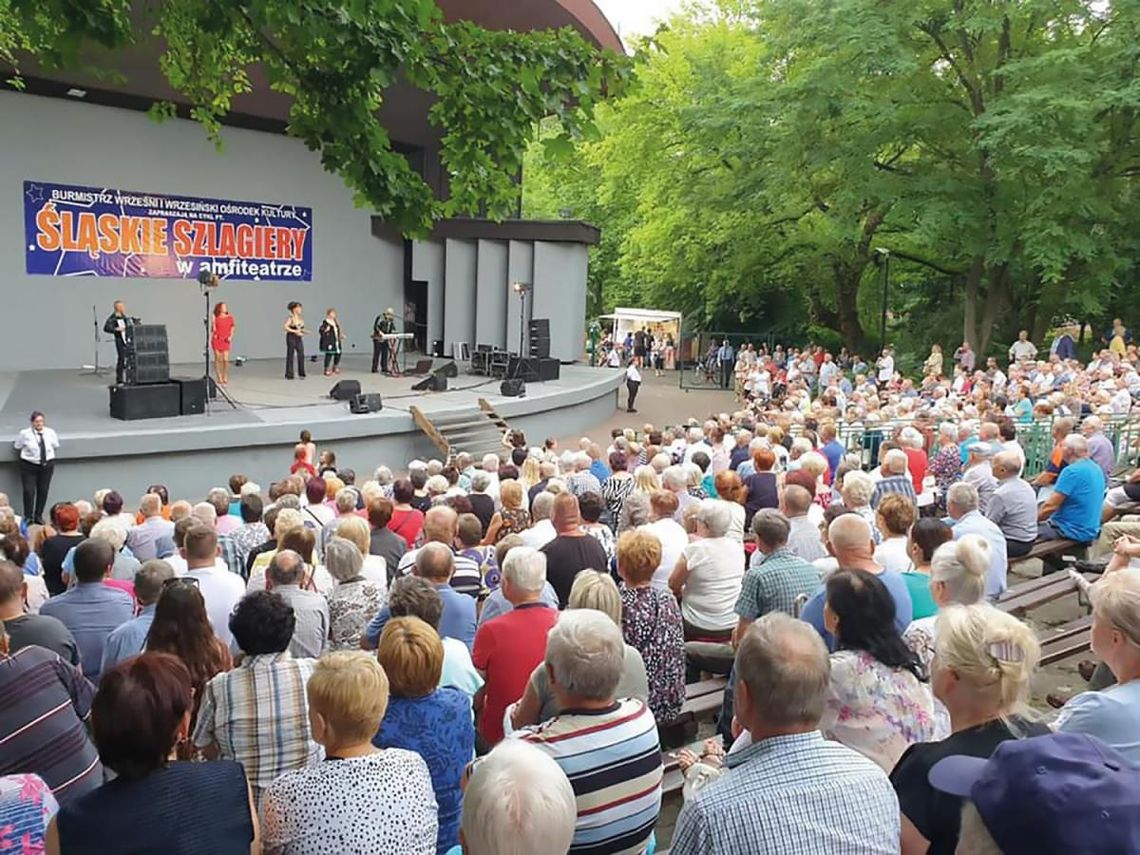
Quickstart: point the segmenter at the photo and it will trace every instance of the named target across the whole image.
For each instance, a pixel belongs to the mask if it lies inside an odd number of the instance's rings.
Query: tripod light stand
[[[203,269],[199,272],[198,280],[205,303],[205,314],[203,319],[205,344],[204,355],[205,414],[209,416],[211,409],[211,401],[210,386],[211,382],[210,369],[211,338],[210,333],[210,320],[212,315],[210,291],[220,284],[217,275],[208,270]],[[215,382],[214,388],[233,409],[237,410],[237,404],[220,384]]]

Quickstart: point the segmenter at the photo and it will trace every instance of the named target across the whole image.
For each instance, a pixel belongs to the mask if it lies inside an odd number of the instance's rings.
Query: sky
[[[636,35],[645,35],[655,31],[657,21],[681,9],[682,0],[595,0],[596,4],[602,11],[617,30],[624,40]]]

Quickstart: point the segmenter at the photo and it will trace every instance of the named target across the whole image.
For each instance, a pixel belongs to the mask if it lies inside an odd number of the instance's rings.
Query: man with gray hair
[[[557,535],[551,517],[554,505],[555,495],[545,491],[537,494],[531,504],[531,527],[520,533],[525,545],[536,550],[540,549],[553,540]]]
[[[781,613],[770,613],[754,623],[740,640],[736,658],[736,717],[748,735],[748,745],[730,753],[725,760],[729,772],[700,791],[679,813],[670,851],[676,855],[717,855],[721,853],[898,852],[901,828],[898,800],[885,773],[873,762],[842,744],[825,739],[818,730],[831,682],[828,651],[809,626]]]
[[[1103,422],[1099,416],[1089,415],[1081,424],[1081,432],[1088,442],[1089,448],[1089,456],[1101,469],[1106,479],[1110,479],[1115,462],[1115,454],[1112,442],[1103,432]]]
[[[146,638],[152,623],[158,600],[168,580],[174,579],[174,573],[167,561],[152,559],[143,563],[134,578],[134,591],[140,607],[137,616],[116,628],[108,637],[104,649],[100,673],[106,673],[119,662],[142,653],[145,646]]]
[[[281,596],[294,611],[295,623],[293,635],[288,650],[294,658],[319,658],[328,646],[330,619],[328,603],[323,595],[300,588],[306,577],[307,568],[300,555],[292,550],[287,549],[276,552],[266,572],[266,588]]]
[[[601,483],[591,470],[592,460],[586,452],[577,452],[572,455],[573,471],[566,479],[567,490],[576,497],[588,492],[601,493]]]
[[[1058,476],[1053,492],[1040,507],[1038,514],[1038,540],[1070,539],[1082,545],[1096,540],[1100,530],[1102,509],[1106,490],[1106,480],[1099,466],[1089,458],[1089,444],[1085,437],[1078,434],[1070,434],[1062,441],[1062,460],[1065,465]]]
[[[885,495],[901,495],[909,499],[912,503],[916,503],[916,495],[912,478],[908,473],[908,457],[902,449],[892,448],[885,453],[882,467],[884,475],[876,485],[870,504],[873,509],[877,509],[879,503]]]
[[[241,524],[238,517],[230,514],[231,496],[230,492],[227,488],[216,487],[209,490],[206,501],[214,507],[216,512],[216,519],[215,528],[221,536],[230,534]]]
[[[143,521],[128,531],[126,542],[132,553],[140,562],[157,558],[157,542],[162,539],[173,539],[174,523],[162,518],[162,497],[155,493],[148,493],[139,500],[139,512],[144,517]]]
[[[947,511],[950,518],[954,541],[968,535],[977,535],[986,540],[990,547],[990,564],[987,570],[985,592],[988,598],[993,599],[1006,590],[1008,564],[1004,535],[999,527],[981,512],[978,493],[974,485],[964,482],[952,484],[947,493]]]
[[[826,557],[827,553],[822,542],[819,529],[807,516],[812,503],[812,496],[806,488],[796,483],[785,486],[781,500],[781,509],[788,522],[790,528],[786,539],[787,550],[806,562],[810,562]]]
[[[760,509],[753,518],[752,529],[757,539],[757,549],[751,558],[735,608],[738,620],[733,639],[739,640],[755,620],[772,611],[778,611],[797,617],[797,600],[803,596],[805,600],[820,586],[820,574],[818,569],[788,548],[789,520],[776,509]]]
[[[1001,529],[1005,540],[1007,558],[1020,557],[1028,554],[1037,538],[1037,498],[1032,486],[1020,477],[1021,461],[1018,455],[1011,451],[1002,451],[993,457],[992,470],[998,485],[988,504],[985,516]]]
[[[656,722],[647,705],[639,699],[614,697],[623,673],[625,646],[620,628],[604,613],[591,609],[576,609],[563,612],[547,637],[545,667],[560,714],[546,723],[522,730],[520,738],[549,753],[562,767],[573,785],[578,805],[578,820],[571,852],[641,852],[650,839],[660,812],[663,771]]]
[[[503,718],[507,706],[522,697],[531,673],[543,660],[549,631],[558,619],[558,611],[543,604],[541,599],[546,580],[546,556],[530,547],[520,546],[510,550],[503,562],[501,588],[505,597],[513,606],[512,610],[480,625],[476,632],[471,659],[485,681],[484,705],[479,723],[479,735],[488,748],[503,739]]]
[[[997,450],[995,444],[980,441],[970,446],[967,452],[967,460],[961,476],[961,481],[974,487],[978,497],[978,510],[984,514],[988,508],[989,501],[997,488],[997,482],[992,470],[991,462]]]

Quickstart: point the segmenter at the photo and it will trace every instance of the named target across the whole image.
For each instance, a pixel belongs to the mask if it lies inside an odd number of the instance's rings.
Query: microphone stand
[[[84,370],[80,372],[80,376],[94,376],[98,377],[109,371],[108,368],[100,366],[99,357],[99,346],[101,342],[100,333],[101,329],[98,318],[96,305],[92,304],[92,311],[94,334],[94,354],[93,365],[89,368],[84,365]]]

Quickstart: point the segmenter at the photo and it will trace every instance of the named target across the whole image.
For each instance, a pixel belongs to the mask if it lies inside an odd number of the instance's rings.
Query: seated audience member
[[[316,663],[310,659],[295,659],[287,652],[296,628],[293,610],[278,593],[257,590],[240,600],[229,621],[232,637],[244,656],[234,669],[218,674],[205,686],[192,743],[207,754],[241,762],[257,802],[263,790],[280,775],[321,759],[321,749],[311,740],[305,687]],[[267,732],[278,735],[272,741],[264,738]]]
[[[818,526],[811,521],[808,512],[812,505],[812,495],[806,488],[795,484],[788,484],[784,489],[781,501],[781,508],[789,524],[787,548],[792,554],[809,563],[827,555],[821,539]]]
[[[752,453],[753,474],[741,475],[744,487],[747,492],[745,503],[746,518],[745,523],[746,528],[751,526],[751,521],[756,512],[765,508],[778,508],[779,503],[777,474],[772,470],[776,462],[776,456],[770,449],[760,446]]]
[[[42,562],[27,539],[20,533],[19,524],[16,519],[0,514],[0,561],[7,561],[16,566],[23,578],[21,586],[23,592],[20,601],[20,610],[37,616],[41,606],[46,602],[50,595],[42,573]]]
[[[949,607],[937,618],[937,652],[931,677],[933,693],[949,712],[951,735],[937,742],[920,742],[906,749],[891,774],[903,817],[902,849],[904,853],[954,853],[958,840],[962,801],[935,790],[927,780],[932,766],[945,756],[962,755],[986,758],[1004,741],[1048,732],[1047,728],[1022,718],[1026,712],[1031,680],[1038,661],[1039,647],[1031,629],[1015,618],[987,604]]]
[[[487,526],[483,542],[491,546],[510,534],[520,534],[530,527],[530,513],[523,504],[524,498],[523,487],[519,481],[511,479],[501,483],[501,494],[502,508],[493,514]]]
[[[673,518],[678,506],[676,495],[668,491],[657,490],[648,494],[649,522],[635,527],[656,537],[661,545],[661,563],[654,575],[653,584],[663,590],[669,591],[668,581],[681,555],[690,542],[689,537],[683,526]],[[640,497],[635,493],[626,503],[626,509],[636,512]]]
[[[743,543],[746,515],[744,504],[746,497],[742,481],[735,471],[724,470],[717,473],[714,480],[715,497],[725,501],[729,503],[731,514],[731,523],[729,529],[728,536],[739,543]]]
[[[395,617],[386,624],[378,648],[378,659],[389,681],[389,701],[387,710],[372,741],[377,748],[398,748],[418,754],[427,763],[438,808],[437,852],[444,853],[458,842],[461,800],[460,782],[465,767],[474,754],[475,733],[470,710],[470,699],[462,690],[441,685],[444,651],[440,638],[433,628],[417,617]]]
[[[937,548],[953,538],[953,530],[941,520],[933,518],[917,519],[910,527],[906,542],[907,552],[911,568],[901,573],[911,596],[912,606],[912,626],[917,620],[929,618],[937,613],[938,607],[931,590],[931,561]]]
[[[468,778],[462,804],[462,850],[465,855],[533,855],[540,852],[563,853],[571,847],[577,818],[577,805],[574,792],[564,772],[548,754],[521,740],[504,740],[476,765]]]
[[[621,619],[624,639],[641,654],[648,682],[648,704],[656,720],[663,725],[678,718],[685,699],[685,653],[681,613],[675,597],[652,585],[652,578],[660,561],[661,547],[657,538],[645,531],[629,531],[622,534],[617,543],[617,573],[622,580],[621,595]]]
[[[964,801],[957,852],[985,855],[1068,855],[1072,853],[1111,853],[1140,851],[1140,772],[1110,747],[1089,735],[1059,733],[1018,740],[1007,740],[997,747],[988,760],[966,756],[944,757],[930,772],[930,783],[942,793]]]
[[[741,544],[726,536],[732,516],[727,502],[707,499],[701,501],[697,513],[697,537],[683,549],[669,580],[670,588],[680,601],[686,639],[706,639],[729,640],[736,623],[736,616],[733,610],[740,594],[744,568],[744,554]]]
[[[86,725],[90,712],[94,689],[78,669],[47,649],[33,645],[13,652],[4,623],[0,623],[0,746],[0,775],[35,774],[44,780],[58,803],[63,804],[99,787],[103,780],[103,771],[96,750],[89,740]]]
[[[641,852],[650,839],[660,812],[662,768],[656,723],[648,707],[641,700],[617,698],[616,692],[624,671],[625,647],[620,631],[611,618],[590,608],[565,611],[548,634],[544,663],[560,714],[541,725],[522,730],[519,737],[549,753],[563,769],[574,788],[579,816],[569,855],[593,852]]]
[[[1117,684],[1102,691],[1087,691],[1072,697],[1060,712],[1053,726],[1060,731],[1091,734],[1111,746],[1136,766],[1140,766],[1140,569],[1121,569],[1105,575],[1091,587],[1090,597],[1093,605],[1092,650],[1105,663],[1117,680]]]
[[[486,681],[482,711],[479,721],[479,733],[487,745],[494,745],[503,738],[503,719],[507,706],[522,696],[533,669],[541,662],[545,651],[547,634],[558,619],[558,612],[540,601],[545,582],[546,555],[526,547],[515,547],[507,556],[502,569],[503,575],[501,589],[512,606],[512,610],[481,625],[476,634],[472,658],[474,664]]]
[[[874,552],[874,560],[888,570],[903,574],[910,569],[912,564],[908,551],[908,533],[917,518],[917,507],[910,499],[898,494],[892,494],[883,497],[876,510],[876,524],[883,537]]]
[[[778,611],[795,616],[798,599],[809,596],[820,586],[820,574],[817,568],[792,552],[787,543],[790,532],[790,522],[783,514],[773,509],[762,509],[753,517],[752,530],[756,536],[757,546],[743,579],[741,591],[734,608],[737,620],[734,637],[739,640],[755,620],[772,611]]]
[[[229,619],[236,605],[246,591],[241,577],[218,565],[217,535],[212,529],[199,523],[186,530],[182,552],[187,564],[186,576],[195,580],[205,601],[208,614],[215,633],[222,642],[228,646],[232,640],[229,628]]]
[[[884,477],[876,485],[870,503],[871,507],[877,511],[879,505],[886,495],[900,495],[913,504],[917,501],[913,481],[907,470],[907,456],[900,448],[892,448],[885,453],[882,469]]]
[[[568,609],[593,609],[609,616],[620,629],[622,625],[622,601],[617,585],[608,574],[585,569],[576,577],[571,593]],[[546,721],[560,713],[545,667],[540,664],[532,673],[522,696],[511,712],[512,728],[517,729]],[[649,691],[645,664],[638,649],[626,643],[624,648],[623,673],[615,694],[616,698],[635,698],[646,703]]]
[[[393,584],[389,604],[391,617],[417,617],[438,633],[443,609],[443,602],[439,592],[430,582],[417,576],[400,577]],[[455,688],[465,692],[470,706],[474,697],[484,684],[483,679],[472,663],[470,650],[461,640],[440,635],[443,648],[443,661],[439,685]]]
[[[241,567],[245,569],[251,550],[270,539],[269,529],[263,521],[264,505],[261,496],[256,493],[247,493],[242,495],[239,504],[239,510],[241,522],[229,535],[234,547],[237,559]]]
[[[828,543],[840,569],[859,569],[878,576],[890,593],[895,605],[894,622],[900,633],[905,630],[911,621],[913,608],[907,585],[900,574],[887,570],[875,562],[873,557],[874,543],[871,534],[871,527],[859,514],[843,514],[833,520],[828,529]],[[834,641],[824,622],[824,607],[826,600],[826,589],[821,585],[800,610],[800,618],[813,625],[832,649]]]
[[[1005,549],[1005,539],[1000,529],[980,512],[977,489],[971,484],[961,482],[951,486],[947,496],[947,508],[954,539],[958,540],[969,535],[979,536],[989,544],[989,565],[987,569],[985,594],[989,598],[995,598],[1006,590],[1008,565]]]
[[[1107,490],[1101,516],[1102,523],[1107,523],[1120,513],[1140,503],[1140,468],[1130,474],[1122,485]]]
[[[1055,483],[1059,475],[1068,464],[1064,452],[1064,439],[1071,434],[1075,425],[1075,420],[1070,417],[1062,417],[1053,421],[1050,431],[1054,444],[1053,448],[1046,461],[1046,467],[1032,480],[1032,485],[1037,488],[1046,488]]]
[[[338,651],[329,653],[316,663],[306,688],[314,739],[324,747],[325,761],[289,771],[273,781],[264,794],[261,812],[265,851],[287,855],[320,855],[334,851],[346,853],[366,852],[429,855],[436,853],[437,808],[427,764],[418,754],[397,748],[379,750],[370,743],[385,715],[389,700],[389,680],[375,658],[363,651]]]
[[[876,545],[881,541],[881,534],[877,528],[875,512],[870,503],[874,492],[876,483],[869,474],[860,470],[853,470],[844,476],[841,493],[843,506],[862,517],[871,528],[873,539]]]
[[[1066,465],[1058,477],[1053,492],[1040,507],[1038,514],[1038,540],[1069,539],[1083,544],[1093,542],[1099,533],[1102,506],[1104,501],[1106,482],[1100,467],[1088,457],[1088,440],[1077,434],[1071,434],[1063,440],[1062,451]]]
[[[897,801],[883,770],[860,754],[819,733],[829,688],[830,663],[825,645],[809,626],[784,614],[772,612],[755,621],[739,641],[736,659],[736,718],[750,737],[726,757],[727,772],[685,803],[678,817],[670,851],[676,855],[720,855],[726,853],[898,852],[900,822]]]
[[[472,559],[455,553],[458,525],[458,513],[450,507],[443,505],[437,505],[429,509],[425,516],[422,534],[423,546],[410,550],[401,558],[398,568],[398,575],[408,575],[416,564],[419,551],[426,546],[433,544],[442,544],[452,553],[452,567],[448,583],[456,590],[474,600],[481,599],[485,594],[479,565]]]
[[[126,582],[130,582],[141,565],[140,561],[124,549],[126,537],[126,530],[120,522],[107,518],[102,518],[92,526],[89,533],[89,538],[102,539],[110,543],[114,552],[114,558],[112,566],[111,579]],[[68,564],[65,558],[64,567],[66,573]]]
[[[333,536],[347,540],[358,548],[363,558],[360,575],[380,589],[386,592],[391,579],[395,576],[396,566],[389,567],[385,558],[370,552],[372,540],[368,522],[354,514],[340,519],[334,523]]]
[[[558,595],[560,608],[566,608],[573,580],[580,571],[586,569],[604,570],[608,565],[606,554],[598,540],[583,531],[577,498],[566,492],[555,497],[552,516],[556,537],[539,550],[546,556],[546,576]]]
[[[48,836],[54,836],[60,851],[67,853],[131,851],[193,851],[237,854],[260,850],[259,831],[246,774],[238,763],[226,760],[208,763],[177,762],[172,759],[177,744],[188,737],[193,699],[192,677],[186,666],[175,656],[150,651],[117,665],[104,675],[91,711],[93,737],[104,765],[117,776],[111,783],[63,805]]]
[[[389,582],[394,578],[401,558],[408,551],[408,545],[401,536],[388,527],[392,518],[394,506],[388,498],[379,497],[370,501],[367,507],[368,523],[370,527],[369,547],[368,554],[381,558],[386,566],[387,578]]]
[[[362,575],[364,558],[357,546],[346,539],[333,537],[325,547],[325,567],[338,583],[328,598],[329,622],[329,647],[334,650],[355,649],[360,648],[360,641],[369,621],[385,605],[386,591]]]
[[[289,549],[280,549],[272,560],[266,574],[267,589],[275,592],[292,608],[295,620],[294,634],[289,646],[290,654],[298,658],[319,658],[328,645],[330,626],[329,604],[323,595],[300,588],[305,578],[306,567],[300,555]]]
[[[1004,451],[993,457],[992,470],[998,484],[989,501],[985,514],[1001,531],[1005,540],[1007,558],[1023,557],[1031,550],[1037,537],[1037,499],[1033,487],[1019,476],[1023,463],[1014,452]]]
[[[523,538],[518,535],[510,535],[498,543],[495,548],[495,565],[499,570],[500,587],[495,587],[484,602],[478,616],[478,626],[510,610],[512,606],[503,595],[501,588],[501,569],[506,556],[510,550],[518,546],[525,545]],[[544,586],[540,601],[557,610],[558,606],[557,595],[548,581]]]
[[[894,621],[894,604],[889,592],[879,578],[865,571],[841,569],[826,580],[825,626],[836,639],[836,651],[831,656],[831,676],[826,709],[820,727],[825,735],[861,752],[889,772],[908,745],[934,736],[933,702],[926,686],[927,673],[915,653],[905,645]]]
[[[136,559],[143,561],[158,558],[158,542],[165,538],[174,538],[174,524],[162,516],[163,506],[161,495],[149,491],[139,501],[139,514],[143,517],[142,521],[127,532],[126,544]]]
[[[124,592],[104,585],[111,572],[114,556],[113,548],[106,540],[88,539],[76,546],[74,563],[77,585],[70,590],[53,597],[41,607],[40,614],[59,619],[72,634],[78,646],[84,673],[94,683],[98,682],[104,649],[107,639],[114,630],[131,619],[134,612],[134,605],[130,596]]]
[[[8,634],[10,649],[12,653],[33,645],[45,648],[73,666],[81,666],[79,646],[68,628],[57,618],[45,615],[28,613],[25,606],[27,585],[25,573],[14,562],[0,560],[0,618]]]
[[[960,483],[964,483],[974,487],[978,495],[978,510],[984,514],[988,508],[988,504],[997,487],[997,482],[992,469],[992,460],[996,451],[995,447],[987,442],[979,442],[969,446],[967,453],[967,460],[962,472]]]

